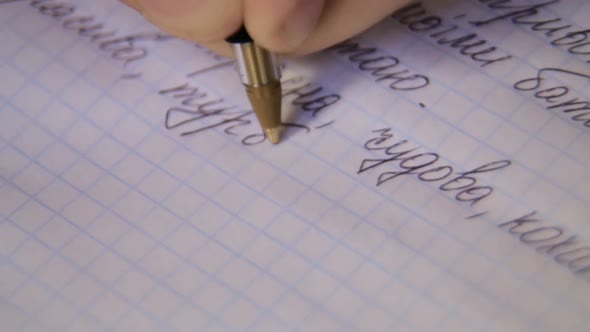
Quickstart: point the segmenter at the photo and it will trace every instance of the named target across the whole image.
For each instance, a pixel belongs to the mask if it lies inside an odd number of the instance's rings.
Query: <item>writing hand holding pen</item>
[[[199,43],[222,55],[233,56],[232,47],[224,40],[237,31],[244,24],[251,37],[260,46],[272,52],[291,55],[303,55],[324,49],[351,37],[367,29],[410,0],[121,0],[126,4],[136,9],[152,22],[163,30],[178,37]]]
[[[236,55],[241,79],[255,114],[268,140],[275,145],[280,141],[282,93],[281,89],[279,65],[273,52],[292,55],[301,55],[320,50],[338,43],[368,28],[408,1],[406,0],[122,0],[166,32],[184,39],[196,42],[226,56]]]

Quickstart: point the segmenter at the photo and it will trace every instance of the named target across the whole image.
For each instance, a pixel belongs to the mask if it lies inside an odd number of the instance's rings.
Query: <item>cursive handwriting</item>
[[[312,117],[317,117],[322,112],[338,102],[341,98],[339,94],[325,92],[325,87],[314,85],[310,82],[306,81],[303,77],[299,76],[282,81],[283,93],[283,98],[288,99],[292,97],[294,98],[290,103],[296,106],[302,111],[311,113]]]
[[[590,100],[580,100],[576,97],[571,97],[571,88],[566,85],[556,85],[548,84],[546,74],[552,73],[568,80],[575,78],[581,78],[585,80],[590,80],[590,75],[559,68],[543,68],[538,70],[535,76],[530,78],[526,78],[518,81],[512,86],[519,91],[523,91],[532,92],[534,97],[541,100],[547,104],[546,109],[551,110],[558,110],[564,113],[570,114],[573,121],[580,122],[587,128],[590,128]]]
[[[366,141],[363,147],[369,151],[378,151],[382,153],[381,157],[364,159],[360,165],[357,174],[379,169],[380,173],[377,179],[376,186],[380,186],[403,176],[413,176],[421,181],[438,184],[437,189],[443,192],[453,194],[456,201],[463,203],[468,203],[473,206],[485,199],[493,193],[493,187],[479,184],[477,176],[486,173],[498,171],[511,165],[511,161],[507,160],[494,161],[465,172],[456,172],[452,166],[441,163],[439,154],[432,152],[419,152],[419,147],[408,147],[409,143],[407,140],[395,140],[391,127],[372,131],[378,135]]]
[[[410,31],[418,33],[423,33],[440,45],[447,45],[473,61],[479,63],[481,67],[485,67],[495,63],[510,60],[512,56],[499,50],[495,46],[491,46],[488,41],[480,37],[475,33],[462,32],[460,27],[454,24],[445,23],[442,17],[430,14],[423,8],[422,3],[418,2],[409,5],[393,13],[391,17],[399,22],[399,23],[408,27]]]
[[[222,130],[228,135],[241,137],[241,143],[245,145],[254,145],[262,143],[266,138],[264,133],[257,129],[254,112],[250,110],[240,110],[234,105],[227,103],[223,98],[215,97],[201,88],[187,83],[178,85],[158,91],[160,95],[167,96],[179,102],[179,106],[173,106],[166,111],[164,124],[166,129],[170,130],[181,129],[181,136],[193,135],[217,128]],[[283,96],[286,100],[293,99],[289,102],[309,117],[319,119],[319,115],[330,108],[340,100],[340,96],[332,93],[327,93],[323,87],[312,84],[302,77],[295,77],[282,82],[283,88]],[[309,121],[310,125],[291,122],[283,122],[282,126],[287,129],[296,129],[308,133],[315,129],[324,128],[332,124],[333,120],[327,121]]]
[[[99,49],[109,54],[112,59],[128,64],[148,57],[148,49],[142,44],[146,42],[159,42],[172,39],[171,36],[158,32],[134,34],[123,36],[119,36],[116,30],[109,29],[102,23],[97,21],[95,17],[78,13],[77,7],[73,4],[52,0],[0,0],[0,5],[3,4],[21,2],[28,2],[31,7],[36,9],[41,14],[52,18],[60,22],[64,29],[74,31],[80,36],[88,39],[93,43],[97,45]]]
[[[169,130],[187,126],[193,123],[198,123],[189,130],[181,132],[181,136],[192,135],[210,129],[219,127],[223,127],[226,134],[232,135],[236,135],[235,129],[250,124],[250,120],[246,119],[253,113],[249,111],[236,110],[236,106],[229,105],[221,98],[217,98],[213,97],[208,93],[197,87],[192,86],[187,83],[158,91],[160,95],[170,96],[174,99],[180,101],[180,106],[175,106],[168,109],[165,118],[165,128]]]
[[[374,77],[376,82],[385,82],[391,90],[415,90],[427,87],[430,81],[428,77],[422,74],[416,74],[407,69],[403,69],[399,59],[390,55],[382,55],[378,49],[373,47],[361,46],[356,42],[349,40],[333,46],[330,50],[336,51],[339,54],[348,56],[347,60],[356,65],[358,69],[369,74]]]
[[[532,31],[542,33],[545,37],[549,39],[551,45],[566,49],[569,54],[583,56],[589,64],[590,62],[590,28],[577,28],[563,21],[562,17],[549,16],[541,14],[540,9],[554,5],[559,3],[559,0],[549,0],[533,4],[516,4],[511,0],[478,0],[483,3],[489,8],[499,13],[494,15],[496,16],[480,20],[476,20],[469,22],[475,26],[485,26],[501,20],[510,20],[513,24],[527,27]]]
[[[590,246],[579,245],[576,235],[566,235],[566,231],[562,227],[554,226],[547,226],[539,219],[535,218],[536,212],[532,212],[528,214],[499,224],[497,226],[512,235],[517,236],[520,242],[534,248],[538,252],[549,256],[557,263],[567,268],[576,275],[580,276],[584,275],[590,278]]]

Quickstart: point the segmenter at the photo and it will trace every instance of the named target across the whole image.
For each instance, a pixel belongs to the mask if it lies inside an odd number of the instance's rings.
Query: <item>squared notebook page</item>
[[[590,4],[585,0],[519,1],[470,0],[415,2],[365,33],[331,49],[300,59],[284,61],[284,140],[276,147],[263,140],[232,62],[199,46],[167,36],[117,1],[0,1],[0,325],[4,331],[582,331],[590,327],[590,34]]]

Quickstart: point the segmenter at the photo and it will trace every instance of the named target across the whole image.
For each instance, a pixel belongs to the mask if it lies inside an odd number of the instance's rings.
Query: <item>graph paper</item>
[[[117,1],[0,1],[0,324],[2,331],[585,331],[590,325],[590,56],[587,1],[417,1],[366,32],[332,48],[307,57],[284,60],[284,140],[274,147],[261,136],[232,62],[194,44],[168,36]]]

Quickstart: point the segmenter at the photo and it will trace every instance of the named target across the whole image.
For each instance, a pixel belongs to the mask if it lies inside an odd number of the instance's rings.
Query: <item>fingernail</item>
[[[283,25],[282,29],[285,35],[287,43],[294,49],[295,49],[302,45],[308,37],[315,29],[321,13],[323,5],[323,1],[319,0],[301,0],[296,3],[294,8],[288,16],[287,20]]]

